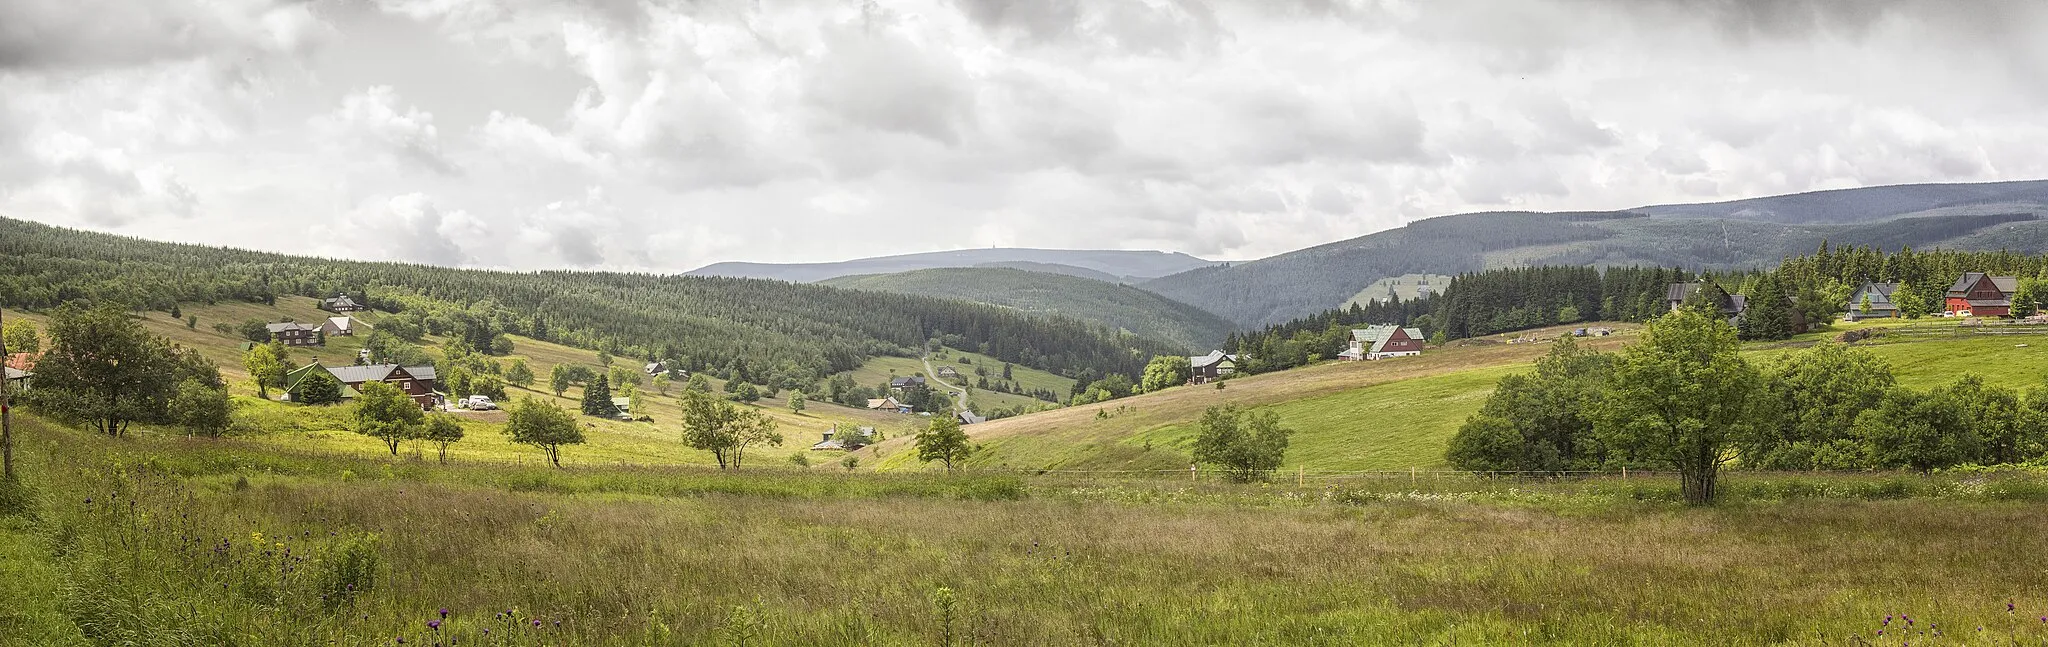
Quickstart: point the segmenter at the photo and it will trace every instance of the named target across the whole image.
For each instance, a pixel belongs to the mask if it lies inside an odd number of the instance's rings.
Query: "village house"
[[[900,390],[913,387],[920,388],[925,388],[927,383],[925,378],[921,376],[911,376],[907,377],[897,377],[892,379],[889,387],[893,390]]]
[[[8,364],[5,368],[0,368],[0,372],[4,372],[4,379],[7,383],[7,387],[10,393],[20,393],[30,390],[33,373]]]
[[[354,334],[356,321],[351,317],[345,316],[327,318],[317,329],[329,336],[350,336]]]
[[[439,393],[435,366],[430,365],[402,366],[394,364],[361,365],[337,367],[325,367],[316,362],[292,371],[285,378],[285,391],[292,391],[315,370],[325,370],[342,384],[342,398],[351,399],[360,396],[360,387],[368,382],[379,381],[391,384],[409,396],[424,409],[431,410],[441,405],[443,398]]]
[[[1899,315],[1897,306],[1892,300],[1892,295],[1898,289],[1899,283],[1865,282],[1852,293],[1847,303],[1844,318],[1852,322],[1877,318],[1893,318]]]
[[[331,298],[322,299],[318,307],[322,310],[337,313],[348,313],[364,311],[370,309],[354,300],[346,294],[340,294]]]
[[[867,408],[871,410],[892,411],[905,414],[912,413],[912,407],[901,403],[893,397],[885,397],[868,400]]]
[[[1200,385],[1216,381],[1234,373],[1237,356],[1226,354],[1220,350],[1214,350],[1205,356],[1194,356],[1189,358],[1191,370],[1190,384]]]
[[[321,345],[322,341],[320,335],[321,327],[292,322],[270,323],[266,327],[272,340],[279,342],[287,346],[308,346]]]
[[[1390,324],[1383,324],[1350,331],[1352,338],[1347,349],[1339,354],[1340,359],[1351,361],[1376,360],[1395,357],[1418,356],[1422,353],[1425,340],[1420,328],[1406,328]]]
[[[836,430],[828,430],[823,433],[821,442],[814,444],[810,449],[814,451],[855,450],[871,444],[876,430],[872,427],[859,427],[856,431],[843,439],[835,438]]]
[[[1689,282],[1687,283],[1672,283],[1667,286],[1666,304],[1669,311],[1676,311],[1687,301],[1702,290],[1709,290],[1711,299],[1718,305],[1718,310],[1724,317],[1732,320],[1739,317],[1747,308],[1747,298],[1743,295],[1731,294],[1716,283]]]
[[[2018,288],[2017,278],[2010,276],[1991,276],[1977,272],[1970,272],[1962,275],[1945,294],[1945,310],[1948,316],[1971,317],[2005,317],[2010,315],[2011,296]]]
[[[970,410],[963,410],[956,414],[957,420],[963,425],[971,425],[986,422],[987,418],[976,414]]]
[[[952,366],[941,366],[936,369],[936,377],[946,378],[955,377],[959,377],[960,374],[956,368]]]

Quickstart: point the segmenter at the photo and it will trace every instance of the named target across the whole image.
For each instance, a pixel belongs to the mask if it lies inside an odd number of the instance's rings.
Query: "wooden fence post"
[[[1196,481],[1197,467],[1193,464],[1191,464],[1190,469],[1190,478],[1191,482]]]
[[[1298,481],[1297,483],[1298,487],[1305,486],[1305,466],[1301,465],[1298,465]]]
[[[1621,472],[1622,476],[1622,480],[1627,480],[1628,476],[1628,468],[1624,465]]]

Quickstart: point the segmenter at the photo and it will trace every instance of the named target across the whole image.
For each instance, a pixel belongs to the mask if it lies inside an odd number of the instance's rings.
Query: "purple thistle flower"
[[[426,623],[429,628],[433,630],[438,631],[441,625],[441,621],[437,619],[438,620],[430,620]]]
[[[449,609],[445,608],[439,608],[439,614],[441,618],[445,619],[450,613]]]
[[[534,619],[531,626],[538,627],[542,626],[542,621],[539,619]]]

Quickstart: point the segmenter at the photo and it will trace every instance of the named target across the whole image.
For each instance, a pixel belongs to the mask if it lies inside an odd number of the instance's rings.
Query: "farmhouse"
[[[2018,284],[2016,277],[2008,276],[1991,276],[1977,272],[1969,272],[1961,276],[1945,294],[1945,309],[1949,316],[1973,317],[2002,317],[2009,316],[2011,304],[2011,294],[2017,290]]]
[[[959,377],[959,372],[954,366],[939,366],[936,370],[937,377],[945,378],[950,377]]]
[[[1339,355],[1340,359],[1352,361],[1384,359],[1394,357],[1419,356],[1423,350],[1424,338],[1420,329],[1411,327],[1405,328],[1389,323],[1351,331],[1352,338],[1349,348]]]
[[[890,387],[893,390],[900,390],[914,387],[923,389],[926,385],[926,381],[924,377],[920,376],[911,376],[907,377],[897,377],[891,380]]]
[[[267,324],[266,328],[272,340],[282,343],[287,346],[310,346],[322,344],[319,333],[322,327],[288,322]]]
[[[870,444],[875,434],[874,427],[860,427],[854,432],[849,434],[843,439],[835,438],[836,430],[828,430],[824,432],[821,442],[814,444],[810,449],[814,451],[845,450],[855,450]]]
[[[1190,357],[1191,373],[1190,384],[1200,385],[1216,381],[1234,373],[1237,356],[1226,354],[1220,350],[1214,350],[1207,355]]]
[[[356,321],[351,317],[346,316],[330,317],[319,326],[319,330],[330,336],[350,336],[354,334]]]
[[[1716,283],[1689,282],[1687,283],[1672,283],[1667,286],[1666,304],[1669,310],[1674,311],[1683,306],[1685,302],[1703,290],[1707,290],[1711,299],[1718,305],[1719,312],[1725,317],[1731,319],[1739,317],[1747,308],[1747,297],[1731,294]]]
[[[1899,316],[1898,309],[1891,297],[1898,287],[1898,283],[1865,282],[1852,293],[1847,303],[1844,318],[1851,322],[1877,318],[1890,318]]]
[[[315,370],[325,370],[343,385],[342,397],[346,399],[360,396],[359,388],[364,384],[374,381],[382,381],[397,387],[425,409],[433,409],[441,404],[442,396],[436,392],[438,387],[435,366],[425,365],[405,367],[394,364],[363,365],[339,367],[325,367],[316,362],[295,370],[285,377],[285,390],[292,391]]]
[[[868,400],[867,408],[872,410],[893,411],[900,413],[911,413],[913,409],[909,406],[901,403],[892,397],[887,397],[883,398],[873,399]]]
[[[369,310],[366,306],[361,305],[346,294],[340,294],[331,298],[322,299],[318,307],[322,310],[337,313],[348,313]]]

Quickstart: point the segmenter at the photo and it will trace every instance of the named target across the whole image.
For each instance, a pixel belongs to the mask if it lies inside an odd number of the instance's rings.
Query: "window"
[[[401,381],[399,384],[401,390],[410,391],[411,387],[411,381]]]

